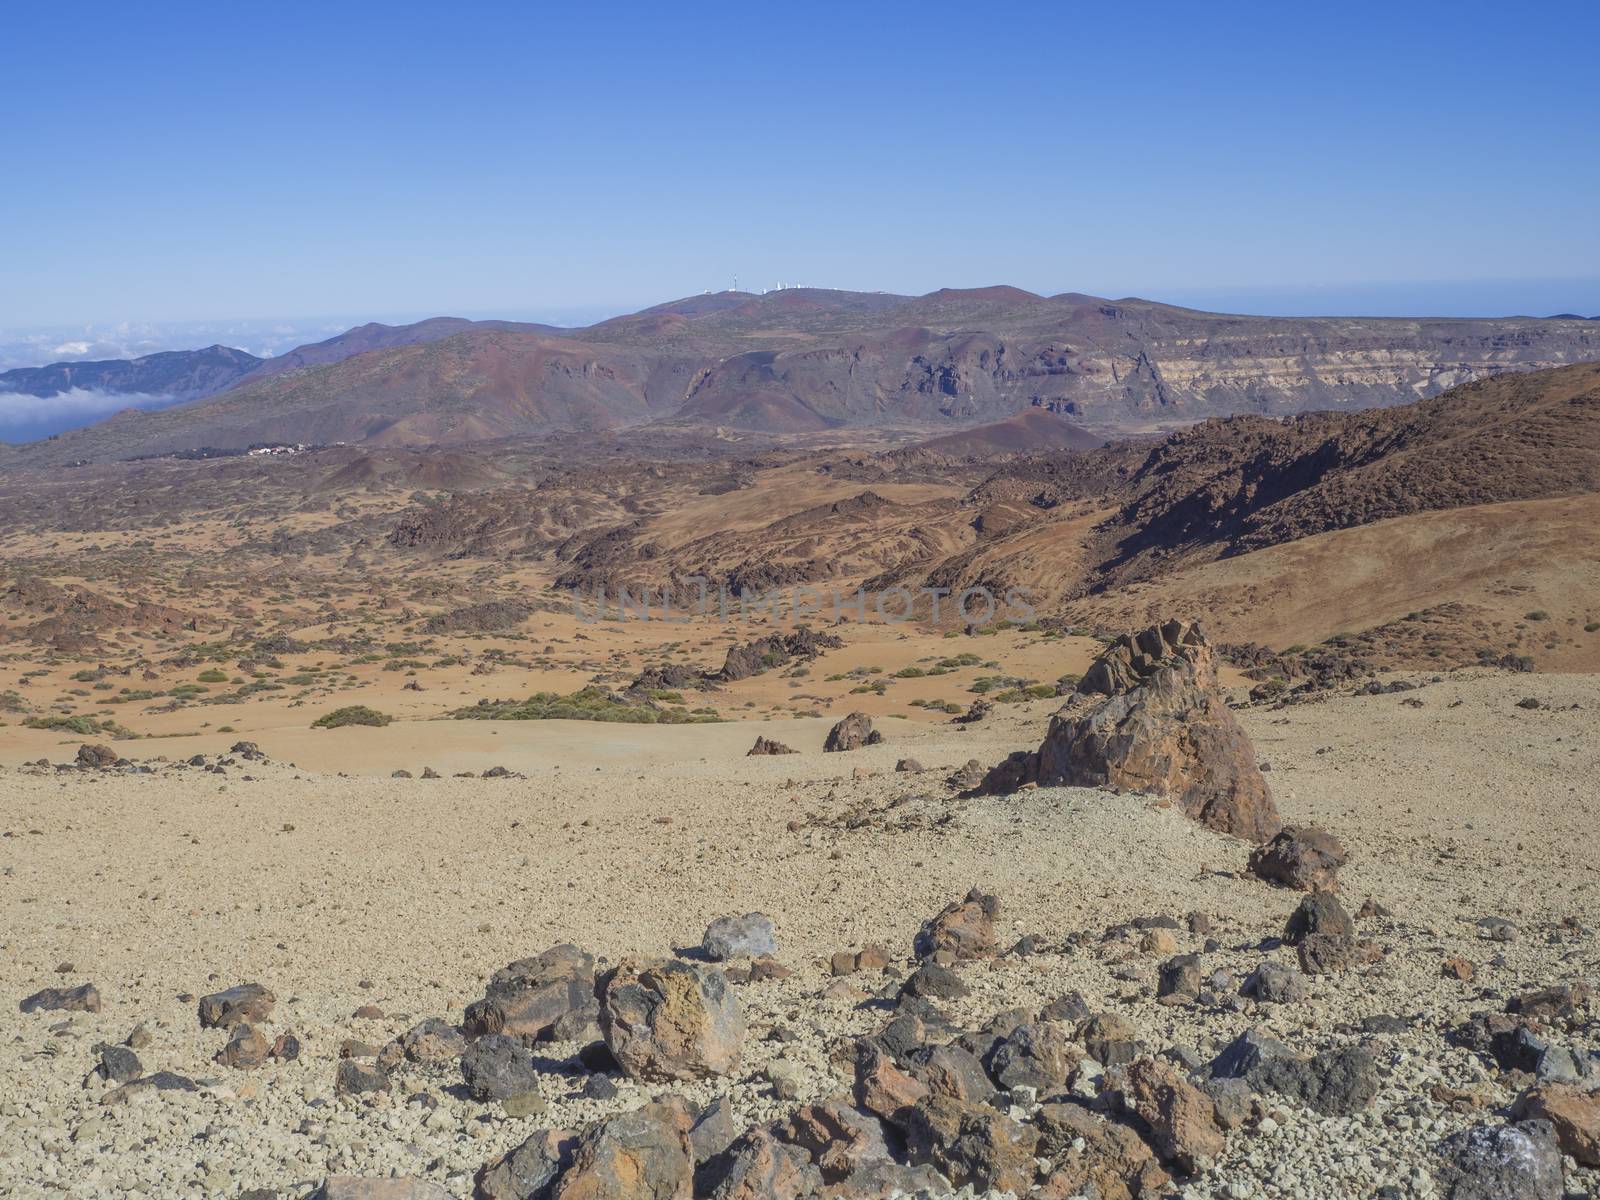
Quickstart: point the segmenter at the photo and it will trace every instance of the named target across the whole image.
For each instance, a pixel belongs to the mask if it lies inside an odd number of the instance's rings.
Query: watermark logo
[[[725,586],[711,587],[709,579],[694,575],[674,589],[620,585],[613,596],[603,587],[586,596],[577,588],[569,590],[575,617],[588,624],[609,620],[684,623],[698,619],[791,621],[818,620],[897,623],[954,619],[982,627],[1001,621],[1026,624],[1036,619],[1029,590],[1015,587],[1000,593],[979,585],[957,591],[942,587],[897,587],[879,590],[826,588],[804,585],[772,588],[762,593],[732,592]]]

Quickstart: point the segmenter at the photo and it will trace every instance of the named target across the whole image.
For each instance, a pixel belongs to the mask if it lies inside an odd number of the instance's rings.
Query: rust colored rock
[[[655,1103],[599,1121],[583,1134],[573,1152],[571,1163],[557,1178],[549,1194],[552,1200],[692,1200],[694,1177],[694,1159],[689,1138],[690,1119],[681,1104]]]
[[[929,1093],[927,1085],[900,1068],[882,1049],[867,1042],[858,1042],[855,1066],[854,1101],[860,1108],[894,1124],[900,1124],[909,1109]]]
[[[75,759],[83,767],[102,769],[113,767],[119,759],[117,753],[103,744],[81,744]]]
[[[1148,1144],[1129,1126],[1110,1122],[1080,1104],[1043,1104],[1034,1119],[1041,1135],[1040,1154],[1053,1160],[1053,1171],[1040,1187],[1040,1200],[1062,1200],[1081,1195],[1095,1195],[1107,1200],[1135,1200],[1162,1195],[1171,1180]]]
[[[1565,1083],[1549,1083],[1530,1090],[1518,1100],[1514,1114],[1519,1120],[1540,1119],[1549,1121],[1554,1128],[1560,1149],[1580,1164],[1590,1167],[1600,1167],[1600,1092]]]
[[[1338,891],[1337,870],[1349,860],[1341,842],[1329,832],[1315,826],[1291,826],[1283,829],[1265,845],[1251,853],[1248,869],[1259,878],[1301,891]]]
[[[1282,824],[1248,738],[1228,707],[1218,686],[1212,650],[1197,626],[1173,621],[1113,644],[1084,678],[1104,682],[1106,699],[1088,708],[1072,703],[1054,716],[1038,753],[1037,782],[1043,786],[1105,786],[1160,795],[1176,801],[1186,814],[1215,830],[1263,843],[1278,834]],[[1122,665],[1095,670],[1113,660]]]
[[[1580,982],[1541,988],[1519,994],[1511,998],[1506,1005],[1507,1012],[1538,1020],[1569,1019],[1594,1000],[1594,993],[1589,986]]]
[[[1469,982],[1475,977],[1476,967],[1471,961],[1459,956],[1448,956],[1443,960],[1441,972],[1444,977],[1464,982]]]
[[[883,739],[881,733],[874,729],[870,717],[860,712],[852,712],[830,729],[823,748],[825,752],[846,752],[881,743]]]
[[[825,1182],[836,1184],[872,1164],[893,1161],[879,1118],[836,1101],[825,1101],[802,1106],[774,1127],[775,1136],[800,1148],[819,1170]]]
[[[606,1044],[624,1072],[632,1078],[650,1080],[690,1080],[729,1074],[740,1064],[745,1019],[723,972],[674,960],[650,962],[628,959],[608,974],[601,983],[599,1022]]]
[[[795,754],[799,752],[780,742],[759,735],[751,749],[746,752],[746,756],[767,756]]]
[[[950,904],[922,927],[915,939],[914,950],[918,958],[936,957],[950,961],[956,961],[994,957],[999,950],[995,925],[1000,909],[998,899],[973,887],[963,900]]]
[[[1154,1059],[1142,1059],[1127,1067],[1122,1086],[1123,1103],[1144,1121],[1151,1131],[1154,1148],[1163,1159],[1175,1163],[1186,1173],[1193,1173],[1205,1163],[1219,1156],[1225,1148],[1225,1135],[1215,1118],[1215,1107],[1211,1098],[1184,1078],[1172,1063]]]
[[[888,966],[890,961],[888,953],[883,947],[870,945],[858,951],[837,951],[830,958],[830,973],[835,976],[849,975],[859,971],[879,971]]]

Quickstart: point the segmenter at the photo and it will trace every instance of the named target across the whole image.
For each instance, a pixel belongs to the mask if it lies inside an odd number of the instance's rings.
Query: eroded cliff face
[[[1385,407],[1431,397],[1454,386],[1511,371],[1531,370],[1600,359],[1600,327],[1582,320],[1399,320],[1235,318],[1140,304],[1110,304],[1067,313],[1041,331],[1021,327],[1009,333],[904,329],[835,347],[759,351],[732,356],[701,374],[689,391],[682,415],[740,426],[797,431],[845,425],[995,420],[1033,406],[1100,426],[1175,425],[1213,416],[1247,413],[1278,415],[1315,410]]]

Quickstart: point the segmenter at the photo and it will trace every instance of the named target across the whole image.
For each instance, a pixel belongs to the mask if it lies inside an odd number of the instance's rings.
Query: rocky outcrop
[[[1073,698],[1053,719],[1037,753],[1014,755],[991,771],[977,791],[997,794],[1035,781],[1043,786],[1108,787],[1155,794],[1171,798],[1190,816],[1215,830],[1262,843],[1278,834],[1282,824],[1250,742],[1220,693],[1211,646],[1197,624],[1172,621],[1115,640],[1090,668]]]
[[[824,752],[846,752],[881,743],[883,739],[881,733],[873,728],[871,718],[860,712],[852,712],[832,727],[825,741]]]

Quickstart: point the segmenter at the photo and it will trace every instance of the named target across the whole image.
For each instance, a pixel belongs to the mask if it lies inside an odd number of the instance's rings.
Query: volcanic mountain
[[[212,446],[237,450],[262,441],[366,441],[413,445],[625,427],[656,422],[777,434],[874,427],[934,433],[1001,421],[1031,409],[1061,417],[1097,435],[1168,430],[1212,416],[1362,409],[1405,403],[1474,379],[1600,358],[1600,328],[1588,321],[1532,319],[1263,318],[1205,313],[1136,299],[1112,301],[1073,293],[1047,297],[1001,286],[912,297],[803,289],[693,297],[576,330],[443,319],[402,327],[367,326],[264,364],[209,400],[154,414],[133,414],[8,454],[6,461],[34,463],[99,460]]]

